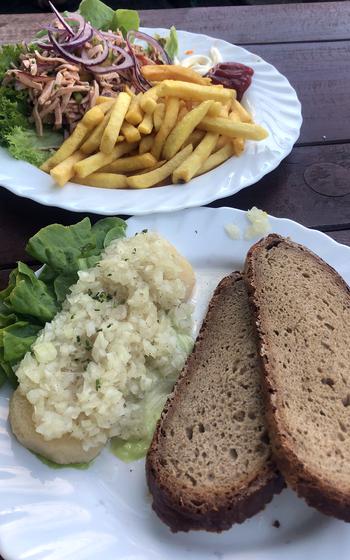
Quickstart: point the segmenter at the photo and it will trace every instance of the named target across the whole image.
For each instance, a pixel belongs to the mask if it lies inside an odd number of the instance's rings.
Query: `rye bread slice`
[[[247,254],[245,274],[259,335],[267,405],[267,420],[271,442],[276,461],[290,486],[310,505],[327,514],[349,522],[350,517],[350,289],[336,271],[306,248],[280,236],[272,234],[254,245]]]
[[[230,528],[233,523],[240,523],[261,510],[285,484],[271,459],[271,452],[267,437],[261,391],[261,375],[255,330],[251,317],[245,285],[240,273],[233,273],[221,281],[215,291],[194,348],[165,406],[146,459],[146,471],[149,488],[153,498],[153,508],[159,517],[174,531],[187,531],[193,529],[217,532]]]

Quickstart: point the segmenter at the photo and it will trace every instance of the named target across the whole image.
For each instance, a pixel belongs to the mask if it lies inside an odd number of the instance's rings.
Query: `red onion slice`
[[[59,43],[51,32],[48,32],[49,38],[56,50],[58,52],[69,61],[77,63],[82,64],[87,67],[100,64],[107,58],[109,51],[109,47],[106,41],[103,38],[103,52],[99,55],[98,55],[93,59],[91,59],[86,56],[77,56],[73,54],[68,51],[63,47]]]
[[[93,36],[94,32],[93,28],[88,24],[86,24],[86,27],[83,32],[80,36],[73,39],[65,42],[59,43],[61,47],[69,49],[78,47],[83,46],[85,42],[90,41]]]
[[[143,76],[140,70],[137,58],[136,57],[131,45],[129,35],[129,31],[126,37],[126,41],[129,51],[134,63],[134,65],[132,74],[133,78],[133,83],[138,92],[139,91],[144,92],[151,88],[152,86]]]
[[[122,55],[125,59],[120,63],[116,63],[112,65],[106,66],[95,66],[91,69],[94,73],[105,74],[103,73],[117,72],[127,69],[135,65],[131,56],[131,55],[121,48],[113,45],[112,50]]]
[[[49,5],[52,10],[53,11],[60,22],[69,34],[69,35],[74,36],[75,34],[71,27],[69,25],[65,20],[63,16],[61,16],[61,15],[52,3],[53,2],[49,1]]]
[[[166,52],[156,39],[145,33],[138,31],[131,30],[127,34],[127,38],[130,42],[133,37],[144,41],[151,45],[160,55],[163,60],[164,64],[170,64],[172,63],[167,53]]]

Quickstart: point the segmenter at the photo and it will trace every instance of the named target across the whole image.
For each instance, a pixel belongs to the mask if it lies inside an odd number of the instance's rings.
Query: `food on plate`
[[[210,69],[207,75],[211,79],[212,83],[219,84],[237,91],[237,100],[240,101],[251,83],[254,72],[253,69],[245,65],[235,62],[220,62]]]
[[[224,226],[225,231],[230,238],[231,239],[236,240],[241,239],[241,232],[240,228],[236,224],[230,223]]]
[[[167,137],[162,150],[162,156],[167,159],[169,159],[175,155],[186,141],[190,135],[199,124],[208,112],[208,110],[212,104],[212,101],[208,100],[202,102],[187,113],[182,120],[178,122]]]
[[[191,331],[191,306],[186,303],[191,294],[195,281],[192,267],[171,244],[157,234],[145,231],[131,238],[113,239],[92,267],[77,271],[78,281],[70,286],[62,305],[52,320],[46,323],[22,360],[14,369],[19,383],[11,407],[10,421],[14,433],[26,447],[61,465],[84,461],[85,453],[95,457],[109,438],[118,438],[120,453],[127,449],[132,459],[133,448],[146,450],[162,407],[183,365],[192,342]],[[22,407],[24,397],[32,407],[31,412],[26,404],[22,417],[16,415]],[[54,441],[55,445],[45,443]]]
[[[116,143],[126,114],[128,110],[130,104],[131,98],[129,94],[125,92],[121,92],[117,97],[115,102],[112,107],[111,113],[106,127],[102,135],[100,146],[100,151],[106,154],[111,153]]]
[[[264,236],[271,231],[271,225],[268,213],[254,206],[246,212],[246,219],[250,222],[249,226],[245,229],[244,234],[245,239],[249,240],[257,236]]]
[[[200,170],[212,152],[218,140],[218,135],[213,133],[208,132],[200,142],[188,158],[173,172],[172,177],[173,183],[175,184],[182,181],[187,182]]]
[[[306,248],[273,233],[253,246],[247,256],[245,271],[260,341],[260,352],[264,371],[263,382],[267,399],[267,419],[272,446],[277,462],[289,485],[312,506],[324,513],[350,522],[350,451],[348,443],[350,392],[349,364],[350,358],[348,331],[350,320],[350,295],[349,288],[339,274],[321,259]]]
[[[198,54],[186,52],[185,54],[188,55],[180,60],[176,55],[174,61],[175,65],[179,65],[185,68],[189,68],[201,76],[206,76],[211,69],[218,63],[223,61],[222,56],[218,48],[212,46],[209,51],[209,55]]]
[[[283,481],[271,459],[271,452],[266,431],[261,385],[261,375],[255,330],[251,316],[245,284],[240,273],[233,273],[221,281],[214,293],[194,348],[166,404],[152,441],[146,460],[147,481],[153,500],[153,508],[159,517],[174,531],[196,529],[205,529],[211,531],[222,531],[260,511],[283,486]]]
[[[22,392],[17,388],[10,399],[9,412],[9,421],[13,432],[19,442],[26,447],[41,457],[47,458],[54,463],[62,465],[88,463],[94,459],[100,452],[103,447],[103,443],[97,446],[84,451],[81,441],[66,434],[63,437],[46,440],[36,431],[33,416],[34,411],[33,406]]]
[[[212,82],[209,78],[205,78],[201,76],[194,70],[176,65],[153,65],[145,65],[141,67],[141,71],[144,77],[151,82],[157,82],[165,80],[177,80],[199,84],[204,85],[208,85]]]
[[[165,80],[157,86],[159,92],[158,96],[172,96],[179,97],[182,99],[201,102],[208,100],[218,101],[223,103],[228,102],[235,98],[235,90],[223,88],[224,87],[209,85],[201,85],[175,80]]]
[[[95,106],[86,113],[81,121],[77,125],[73,132],[62,144],[55,154],[42,164],[41,169],[47,172],[73,154],[81,145],[85,139],[89,131],[103,121],[104,117],[103,111],[101,110],[99,106]]]
[[[192,152],[192,146],[188,145],[170,159],[165,163],[153,170],[140,174],[127,177],[128,186],[132,188],[142,189],[151,187],[165,179],[170,175],[189,157]]]
[[[260,140],[266,138],[267,132],[253,123],[249,114],[236,100],[249,85],[254,70],[233,70],[234,62],[222,63],[217,49],[211,49],[211,64],[207,65],[206,75],[197,72],[187,58],[180,64],[173,64],[178,48],[176,29],[172,27],[167,38],[152,37],[138,30],[139,20],[137,12],[130,10],[113,10],[98,0],[82,0],[77,13],[61,15],[50,2],[55,19],[43,28],[29,45],[5,45],[0,52],[0,123],[3,115],[6,122],[0,133],[0,142],[7,147],[13,156],[33,163],[48,173],[60,163],[64,165],[50,174],[60,187],[70,180],[77,184],[79,179],[90,178],[83,183],[88,186],[124,188],[112,178],[104,178],[104,184],[96,184],[97,177],[88,177],[94,172],[103,172],[100,167],[96,167],[88,174],[73,173],[72,161],[81,162],[81,153],[91,156],[102,153],[110,155],[118,142],[138,143],[134,154],[150,152],[166,164],[181,148],[186,147],[187,137],[179,144],[181,136],[176,137],[176,150],[170,150],[169,145],[175,129],[185,120],[201,114],[198,104],[212,101],[205,115],[209,118],[198,121],[190,133],[198,132],[197,127],[221,135],[209,156],[220,150],[230,138],[233,146],[233,155],[238,156],[244,151],[245,139]],[[210,168],[175,175],[183,182],[199,174],[209,171],[222,162],[222,152],[218,157],[212,158]],[[175,99],[179,105],[174,123],[173,118],[166,120],[166,127],[162,127],[168,103]],[[155,137],[162,130],[152,150],[152,142],[143,140],[147,136]],[[227,75],[231,72],[235,75],[230,82]]]
[[[75,164],[74,168],[76,176],[79,178],[84,178],[98,170],[110,164],[119,158],[123,155],[128,154],[136,148],[136,144],[124,142],[116,145],[116,146],[110,154],[106,154],[101,151],[86,158]]]
[[[255,124],[239,122],[234,122],[227,118],[219,117],[215,118],[211,117],[204,117],[198,125],[198,128],[206,131],[215,132],[229,138],[240,138],[260,141],[265,139],[268,135],[267,131],[262,127]]]
[[[29,258],[44,265],[38,276],[23,262],[18,262],[17,268],[10,273],[8,287],[0,292],[0,320],[1,334],[0,357],[0,386],[7,380],[16,387],[18,382],[14,370],[16,366],[28,351],[46,322],[52,320],[60,309],[71,285],[77,281],[78,277],[77,271],[87,269],[97,263],[103,250],[114,239],[125,236],[126,222],[113,216],[98,221],[92,226],[88,218],[70,226],[52,224],[43,228],[27,241],[26,252]]]
[[[102,188],[117,189],[127,188],[128,184],[127,177],[124,175],[119,173],[105,172],[94,172],[84,179],[86,185],[98,188]],[[76,182],[74,178],[72,182]]]
[[[62,15],[50,4],[56,18],[42,28],[29,44],[3,45],[0,50],[0,118],[3,125],[0,131],[0,143],[7,148],[13,156],[38,166],[62,143],[62,131],[71,133],[84,114],[96,104],[105,103],[121,91],[135,92],[147,90],[151,85],[142,75],[140,69],[142,65],[171,63],[177,48],[176,30],[172,27],[167,38],[157,40],[143,33],[138,33],[139,17],[135,10],[113,10],[98,0],[81,0],[78,13]]]

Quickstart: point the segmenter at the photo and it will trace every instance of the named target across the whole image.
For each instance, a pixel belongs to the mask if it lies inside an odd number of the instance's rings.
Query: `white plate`
[[[41,463],[11,436],[7,422],[9,390],[0,391],[0,552],[6,560],[177,560],[183,557],[192,560],[305,560],[309,555],[320,560],[347,560],[350,554],[350,527],[344,523],[325,516],[308,507],[290,491],[285,490],[260,514],[220,535],[203,533],[173,534],[159,520],[152,511],[145,481],[143,460],[125,465],[105,449],[88,470],[82,471],[71,469],[53,470]],[[197,285],[195,294],[197,327],[216,283],[228,272],[242,267],[246,253],[252,241],[232,241],[224,231],[224,225],[233,222],[243,228],[248,224],[244,212],[231,209],[198,208],[172,214],[133,218],[128,221],[128,236],[145,228],[157,230],[176,245],[179,250],[192,262],[197,274]],[[272,230],[304,244],[330,263],[350,284],[350,248],[337,243],[322,233],[307,229],[289,220],[271,218]],[[272,525],[276,519],[281,523],[279,530]]]
[[[196,54],[207,54],[211,46],[219,48],[225,61],[237,61],[253,67],[255,72],[252,83],[244,98],[244,103],[256,121],[269,131],[269,137],[263,142],[247,142],[246,151],[238,158],[232,158],[214,170],[184,185],[171,185],[145,190],[113,190],[93,188],[69,183],[63,188],[54,186],[51,177],[26,162],[14,160],[4,149],[0,149],[0,184],[14,193],[31,199],[45,205],[54,206],[73,211],[90,212],[107,215],[120,214],[132,214],[137,215],[155,212],[167,212],[202,205],[233,194],[244,188],[257,182],[265,175],[277,167],[281,160],[289,154],[299,135],[302,120],[301,107],[294,90],[286,79],[272,66],[257,56],[242,48],[208,36],[179,31],[180,59],[184,56],[184,52],[188,49],[194,50]],[[145,29],[150,34],[158,33],[164,37],[169,31],[163,29]]]

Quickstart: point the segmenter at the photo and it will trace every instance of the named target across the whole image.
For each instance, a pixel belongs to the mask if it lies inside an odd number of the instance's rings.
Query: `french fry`
[[[99,105],[111,100],[115,101],[115,99],[114,97],[102,96],[98,96],[96,100],[96,105]]]
[[[81,160],[86,157],[84,153],[80,151],[77,151],[56,166],[50,171],[50,175],[59,186],[63,187],[75,174],[74,165]]]
[[[124,122],[121,128],[121,132],[124,136],[127,142],[139,142],[141,139],[141,135],[138,129],[133,125],[125,121]]]
[[[189,110],[186,105],[183,105],[180,109],[178,115],[177,122],[180,122],[188,112]]]
[[[178,122],[168,136],[163,148],[162,155],[164,159],[170,160],[179,150],[189,136],[203,119],[212,104],[212,101],[208,100],[203,102],[185,115],[181,122]]]
[[[205,78],[201,76],[196,72],[189,68],[187,68],[177,65],[162,65],[145,65],[141,67],[141,72],[146,79],[151,82],[160,82],[166,79],[178,80],[205,85],[209,85],[211,82],[210,78]]]
[[[214,133],[208,132],[196,148],[180,166],[176,168],[172,175],[172,179],[175,184],[182,181],[189,182],[191,179],[202,166],[206,160],[207,160],[215,146],[217,141],[218,135]]]
[[[83,178],[108,165],[123,155],[132,151],[137,147],[137,143],[125,143],[127,142],[118,144],[109,155],[102,152],[98,152],[97,154],[94,154],[83,160],[75,164],[74,169],[75,173],[78,178]]]
[[[82,180],[81,184],[85,185],[99,188],[118,189],[128,188],[127,179],[124,175],[109,173],[102,173],[98,172],[90,175],[86,177]],[[74,180],[74,182],[80,183],[78,180]]]
[[[155,138],[151,151],[155,158],[159,160],[164,144],[168,136],[173,129],[177,121],[180,103],[178,98],[168,98],[166,105],[164,119],[158,132]]]
[[[130,95],[132,97],[136,96],[135,95],[134,91],[132,91],[130,87],[127,85],[125,85],[125,87],[124,91]]]
[[[268,136],[268,132],[264,128],[259,125],[239,122],[233,122],[227,118],[218,117],[214,118],[208,117],[204,117],[198,125],[198,129],[217,133],[230,138],[241,138],[253,140],[263,140]]]
[[[98,106],[94,106],[94,107],[90,109],[86,112],[81,120],[78,124],[77,126],[80,124],[84,125],[88,130],[90,130],[95,127],[103,120],[104,116],[104,111]]]
[[[103,133],[109,121],[111,114],[111,109],[104,117],[103,121],[93,130],[82,145],[80,149],[85,154],[89,155],[97,151],[100,145]]]
[[[142,189],[151,187],[162,181],[172,174],[175,169],[191,154],[193,146],[189,145],[183,149],[172,158],[159,168],[140,175],[135,175],[127,178],[127,182],[129,187],[138,189]]]
[[[146,112],[141,123],[138,126],[138,131],[142,134],[147,135],[151,133],[153,129],[153,117],[151,113]]]
[[[161,102],[159,102],[156,107],[153,114],[153,118],[154,128],[156,132],[158,132],[161,126],[165,113],[165,103]]]
[[[157,85],[153,87],[146,91],[140,99],[140,106],[143,111],[148,114],[152,115],[157,105],[157,100],[159,96],[159,91],[160,87],[157,83]]]
[[[147,169],[147,172],[150,172],[163,166],[166,162],[166,160],[160,160],[162,161],[157,161],[153,166]],[[136,175],[144,174],[144,170],[139,170],[137,173],[136,171],[134,175],[133,173],[133,176],[138,176]]]
[[[120,92],[118,96],[115,103],[114,103],[109,121],[104,131],[101,139],[100,148],[101,152],[107,154],[111,153],[115,145],[120,132],[120,130],[129,107],[131,100],[131,96],[124,92]]]
[[[192,144],[194,148],[195,147],[196,147],[204,137],[205,135],[205,131],[198,130],[194,130],[187,139],[183,145],[182,148],[188,145],[188,144]]]
[[[125,158],[120,158],[110,164],[106,166],[101,169],[102,172],[113,173],[128,173],[136,171],[153,167],[157,162],[156,158],[150,153],[145,153],[141,155],[130,156]]]
[[[40,168],[44,171],[48,172],[57,165],[70,156],[77,150],[79,149],[90,129],[99,124],[103,120],[104,116],[103,112],[99,109],[98,105],[88,111],[77,125],[73,132],[62,144],[55,154],[45,161]]]
[[[97,108],[101,109],[104,114],[107,114],[115,103],[115,99],[114,98],[110,98],[109,100],[99,104]]]
[[[139,144],[139,154],[150,152],[153,145],[154,139],[156,137],[152,134],[148,135],[143,137],[142,138]]]
[[[226,117],[224,118],[228,117],[231,105],[231,102],[227,103],[225,103],[221,105],[221,109],[219,115],[217,115],[215,116]],[[213,116],[211,115],[210,115],[208,116]]]
[[[213,117],[219,116],[222,110],[223,104],[217,101],[214,101],[207,114],[208,116]]]
[[[243,154],[245,144],[245,140],[242,138],[235,138],[231,140],[234,153],[237,157],[241,155],[242,152]],[[229,115],[230,120],[234,122],[240,122],[240,118],[238,112],[232,111]]]
[[[232,144],[233,140],[224,136],[220,135],[217,142],[215,149],[215,150],[219,150],[220,149],[227,144],[231,142]]]
[[[223,102],[224,103],[230,101],[237,96],[235,90],[226,88],[222,88],[212,85],[200,85],[187,82],[171,80],[165,80],[159,84],[159,96],[168,96],[179,97],[182,99],[190,99],[194,101],[200,101],[211,100]]]
[[[253,122],[251,116],[248,112],[242,105],[240,102],[235,99],[234,99],[232,103],[232,109],[236,111],[238,114],[242,122],[250,123]]]
[[[234,154],[232,143],[228,143],[221,148],[221,149],[210,155],[200,168],[195,175],[196,176],[203,174],[215,168],[228,159]]]
[[[125,117],[126,121],[135,126],[139,124],[142,121],[143,117],[143,113],[140,107],[140,102],[142,94],[141,93],[137,95],[132,97],[130,105]]]

